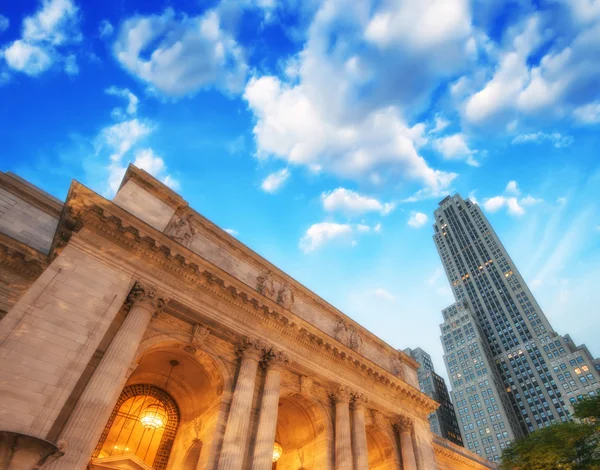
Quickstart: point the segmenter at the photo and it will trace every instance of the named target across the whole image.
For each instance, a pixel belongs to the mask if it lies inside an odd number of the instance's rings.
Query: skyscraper
[[[460,430],[457,421],[455,411],[450,398],[444,379],[435,373],[431,358],[429,354],[420,348],[407,348],[403,351],[418,362],[420,366],[417,372],[421,391],[440,403],[440,407],[429,416],[430,428],[432,432],[453,442],[458,445],[463,446]]]
[[[498,460],[502,448],[515,437],[554,423],[568,420],[572,411],[572,405],[585,396],[599,394],[598,360],[593,358],[585,346],[575,346],[569,336],[562,336],[554,331],[518,270],[478,205],[455,194],[442,200],[435,211],[434,240],[457,303],[443,310],[442,341],[445,352],[445,360],[453,391],[454,402],[466,446],[491,460]]]

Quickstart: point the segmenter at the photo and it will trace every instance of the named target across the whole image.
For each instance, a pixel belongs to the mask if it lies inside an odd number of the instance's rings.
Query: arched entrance
[[[310,400],[299,394],[281,397],[279,404],[276,440],[281,446],[281,457],[273,466],[278,470],[313,470],[329,468],[329,450],[326,424],[322,410]]]
[[[180,421],[179,410],[173,398],[165,391],[149,384],[140,384],[126,387],[121,394],[94,453],[93,457],[97,459],[115,461],[126,456],[135,461],[139,459],[149,467],[158,470],[165,470]]]
[[[219,417],[223,381],[223,377],[212,358],[205,352],[186,344],[172,341],[153,341],[152,345],[141,351],[136,368],[130,376],[96,449],[90,468],[99,470],[127,468],[163,470],[174,469],[183,470],[201,468],[206,464]],[[161,413],[152,424],[153,415],[146,419],[144,413],[153,405],[162,405],[177,412],[177,420],[169,414],[162,424],[164,428],[163,434],[170,443],[168,450],[161,453],[157,451],[155,459],[151,459],[152,449],[146,454],[135,451],[138,447],[143,450],[148,433],[130,432],[129,440],[123,437],[132,427],[143,429],[142,422],[145,418],[148,426],[157,425],[156,435],[161,433]],[[132,402],[127,401],[132,390],[145,389],[144,394]],[[113,424],[126,419],[128,424],[120,430]],[[159,398],[160,393],[168,398],[169,408]],[[130,462],[123,460],[128,454]]]
[[[393,437],[375,425],[367,427],[367,442],[369,470],[398,470],[400,466]]]

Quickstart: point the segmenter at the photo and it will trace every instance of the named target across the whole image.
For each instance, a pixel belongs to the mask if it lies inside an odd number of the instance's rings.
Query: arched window
[[[126,387],[121,394],[102,435],[93,456],[100,459],[132,454],[156,470],[165,470],[180,420],[178,407],[172,397],[164,391],[152,385],[142,384]]]

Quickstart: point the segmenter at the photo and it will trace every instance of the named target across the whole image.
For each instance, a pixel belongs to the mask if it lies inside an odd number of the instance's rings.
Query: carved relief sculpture
[[[309,396],[311,394],[313,387],[314,382],[312,378],[308,376],[304,375],[300,376],[300,392],[305,395]]]
[[[187,247],[193,239],[197,232],[193,226],[191,222],[192,215],[188,215],[187,217],[182,217],[174,218],[170,223],[166,231],[167,235],[168,235],[174,240],[183,245]]]
[[[271,271],[267,271],[266,273],[262,275],[257,278],[257,285],[256,290],[260,293],[264,295],[272,300],[276,300],[276,296],[275,285]]]
[[[352,328],[347,325],[344,319],[340,318],[335,330],[334,331],[335,337],[338,341],[357,352],[361,352],[362,343],[362,339],[359,333]]]
[[[294,297],[293,292],[290,287],[286,282],[281,288],[278,293],[277,303],[290,311],[293,305],[294,301]]]
[[[197,346],[202,346],[206,339],[210,333],[209,329],[198,324],[194,324],[192,330],[191,343]]]
[[[404,378],[404,371],[402,365],[403,364],[400,358],[396,356],[392,356],[391,363],[391,365],[392,373],[398,377],[403,378]]]

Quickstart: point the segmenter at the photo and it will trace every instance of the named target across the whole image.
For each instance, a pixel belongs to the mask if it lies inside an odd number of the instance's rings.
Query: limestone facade
[[[418,389],[417,362],[382,341],[192,209],[178,194],[132,165],[112,202],[73,181],[64,205],[10,174],[0,177],[0,204],[12,207],[8,220],[0,213],[0,308],[7,312],[0,321],[0,451],[7,468],[82,469],[283,470],[312,469],[360,470],[373,469],[434,470],[495,468],[488,462],[431,434],[427,417],[438,405]],[[21,226],[16,205],[29,208]],[[35,208],[40,227],[36,230],[31,207]],[[20,445],[15,445],[16,439],[37,444]]]

